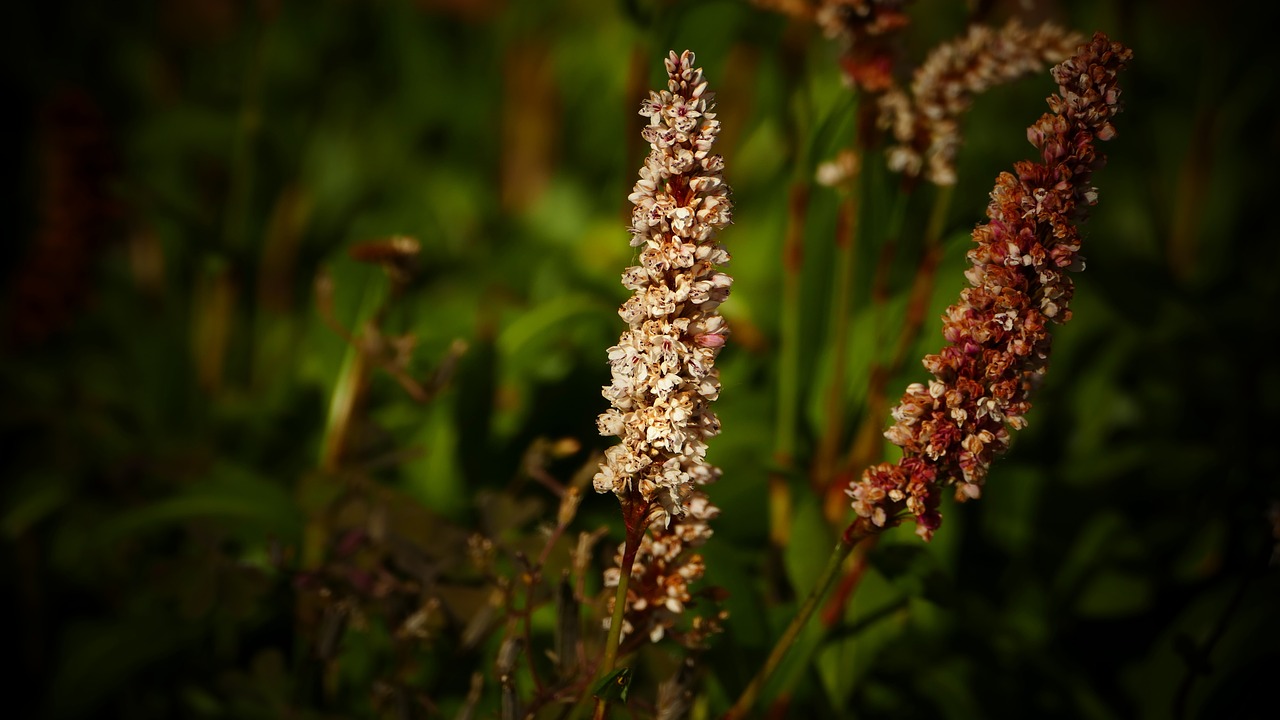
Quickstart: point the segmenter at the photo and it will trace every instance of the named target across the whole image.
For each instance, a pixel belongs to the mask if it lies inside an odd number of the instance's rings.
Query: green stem
[[[825,421],[815,469],[814,488],[823,493],[835,474],[839,447],[844,434],[845,406],[845,374],[848,351],[848,339],[852,324],[852,289],[856,267],[861,171],[856,171],[838,215],[836,244],[837,260],[833,269],[835,293],[830,335],[833,348],[832,375],[826,396]]]
[[[331,394],[321,449],[320,466],[327,473],[336,473],[342,465],[346,442],[368,382],[369,359],[364,348],[365,323],[375,316],[384,305],[385,296],[382,285],[370,279],[370,275],[366,272],[362,275],[361,296],[357,312],[352,322],[353,331],[349,332],[337,323],[337,318],[326,315],[332,322],[333,329],[347,341],[341,366]],[[330,312],[331,297],[325,296],[318,299],[324,313]]]
[[[936,247],[940,244],[942,234],[949,210],[954,190],[954,185],[944,185],[938,187],[934,202],[926,229],[924,240],[926,250]]]
[[[791,500],[788,482],[795,451],[795,433],[798,422],[798,403],[800,391],[800,334],[801,326],[800,277],[803,266],[804,229],[809,200],[808,185],[799,180],[793,185],[790,196],[788,228],[783,250],[783,289],[781,301],[777,415],[775,425],[774,468],[769,477],[770,539],[774,549],[786,546],[790,534]]]
[[[923,240],[923,254],[911,288],[905,317],[895,344],[894,354],[888,366],[886,376],[895,374],[901,370],[908,350],[916,340],[923,322],[935,281],[937,266],[940,259],[942,235],[953,195],[953,185],[938,186]]]
[[[862,540],[881,529],[868,526],[863,520],[857,520],[842,533],[821,574],[801,607],[775,645],[765,663],[753,678],[730,710],[723,716],[722,720],[743,720],[755,704],[764,686],[777,669],[840,572],[843,563],[855,546]]]
[[[606,641],[605,651],[596,680],[601,680],[612,672],[615,668],[627,602],[627,594],[631,572],[634,565],[635,553],[634,549],[628,547],[624,555],[624,559],[620,571],[620,579],[616,590],[614,607],[611,619],[611,623]]]
[[[626,527],[626,539],[621,563],[619,569],[619,580],[615,595],[615,601],[603,655],[594,677],[579,699],[569,716],[570,720],[579,718],[595,688],[615,670],[627,603],[628,586],[638,550],[646,529],[643,518],[647,512],[647,506],[633,497],[636,502],[630,509],[624,504],[624,519]],[[599,720],[606,717],[608,702],[598,697],[593,718]]]
[[[782,250],[782,296],[780,300],[778,389],[773,460],[773,468],[768,475],[768,492],[770,551],[770,574],[781,565],[782,551],[789,541],[792,504],[790,482],[795,457],[796,433],[798,424],[801,377],[801,277],[804,261],[804,233],[809,203],[808,177],[812,177],[809,142],[814,105],[805,85],[799,84],[793,87],[790,99],[792,111],[785,114],[787,135],[793,142],[795,177],[790,188],[787,227]],[[810,44],[804,34],[790,34],[785,38],[783,60],[795,77],[805,77],[805,60]],[[786,584],[780,581],[776,584],[780,587]]]

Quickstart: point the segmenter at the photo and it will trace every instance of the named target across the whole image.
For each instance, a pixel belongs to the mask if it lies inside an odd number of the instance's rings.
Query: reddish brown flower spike
[[[943,486],[953,487],[957,501],[979,498],[991,462],[1008,449],[1011,429],[1022,429],[1030,406],[1029,394],[1046,370],[1051,344],[1048,325],[1068,321],[1074,287],[1068,271],[1083,269],[1078,224],[1096,202],[1097,192],[1090,184],[1092,172],[1102,166],[1105,158],[1095,150],[1095,143],[1115,136],[1111,121],[1121,108],[1117,74],[1131,58],[1131,51],[1099,33],[1074,56],[1051,70],[1059,92],[1048,99],[1049,109],[1026,133],[1043,162],[1020,162],[998,178],[987,210],[989,222],[974,229],[968,276],[971,285],[943,317],[946,347],[923,360],[934,379],[909,386],[893,415],[895,422],[884,434],[904,451],[898,464],[883,463],[868,469],[848,490],[858,516],[884,528],[904,510],[915,518],[918,534],[928,540],[942,521],[938,509]]]

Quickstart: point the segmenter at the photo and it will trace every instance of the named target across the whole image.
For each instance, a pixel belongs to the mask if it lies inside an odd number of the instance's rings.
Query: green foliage
[[[651,716],[660,691],[689,688],[693,717],[720,716],[746,686],[820,574],[844,521],[830,518],[817,458],[829,431],[846,458],[865,428],[876,460],[886,415],[872,404],[925,377],[917,359],[941,346],[939,316],[962,288],[969,230],[981,220],[993,175],[1028,153],[1023,134],[1052,88],[1044,77],[980,97],[966,121],[956,189],[944,204],[925,185],[909,191],[874,152],[865,157],[848,306],[835,304],[839,193],[811,183],[815,168],[857,137],[859,102],[843,83],[834,42],[746,2],[386,2],[21,4],[3,12],[19,130],[5,144],[23,183],[3,201],[12,229],[0,317],[0,561],[15,687],[0,716],[41,718],[510,717],[559,717],[590,690],[606,604],[601,578],[623,536],[616,501],[588,487],[605,442],[595,428],[628,263],[626,198],[643,153],[635,110],[668,49],[694,48],[717,95],[736,224],[722,238],[733,254],[734,295],[722,308],[735,332],[722,358],[721,434],[708,453],[725,474],[708,492],[718,508],[696,611],[729,615],[707,649],[680,654],[670,642],[640,649],[603,684],[619,715]],[[804,630],[757,705],[788,717],[1254,718],[1279,667],[1273,519],[1280,474],[1271,445],[1280,381],[1270,345],[1280,331],[1271,208],[1276,53],[1256,18],[1182,2],[1048,4],[1046,12],[1081,30],[1104,29],[1136,50],[1108,166],[1094,176],[1101,200],[1085,229],[1087,265],[1026,430],[975,503],[944,503],[945,523],[931,545],[893,529],[851,560],[863,573]],[[963,26],[970,3],[919,0],[904,52],[912,62]],[[945,210],[919,329],[910,329],[910,286],[928,257],[927,226],[936,206]],[[790,190],[810,185],[799,271],[785,276]],[[794,499],[788,545],[770,548],[770,475],[780,476]],[[420,242],[412,259],[377,257],[400,235]],[[794,328],[784,299],[788,281],[797,287]]]

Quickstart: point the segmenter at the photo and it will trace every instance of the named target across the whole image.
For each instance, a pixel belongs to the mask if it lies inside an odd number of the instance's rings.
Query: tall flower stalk
[[[913,515],[920,536],[928,540],[941,523],[938,508],[942,487],[953,487],[959,500],[978,497],[991,461],[1008,448],[1009,428],[1024,428],[1029,395],[1045,373],[1050,347],[1049,325],[1068,321],[1073,285],[1068,272],[1083,269],[1078,226],[1098,197],[1090,176],[1105,163],[1094,143],[1115,137],[1112,120],[1121,108],[1117,76],[1133,55],[1130,50],[1098,33],[1072,57],[1051,70],[1059,92],[1048,99],[1050,110],[1028,129],[1027,137],[1040,153],[1041,162],[1022,161],[998,177],[987,211],[989,222],[975,229],[967,276],[971,285],[944,317],[945,348],[923,360],[935,379],[909,386],[893,415],[895,423],[884,435],[904,450],[900,462],[874,465],[849,486],[856,517],[843,532],[817,582],[762,666],[724,718],[735,720],[746,716],[838,574],[839,567],[858,543]]]
[[[618,566],[606,572],[606,584],[617,588],[601,675],[613,669],[621,635],[636,633],[657,641],[668,631],[691,598],[688,585],[702,576],[702,558],[686,550],[701,544],[712,534],[708,522],[718,513],[700,487],[715,480],[721,471],[706,461],[707,439],[719,433],[719,421],[708,405],[721,391],[715,361],[729,330],[716,308],[728,297],[732,278],[719,270],[731,257],[717,241],[718,232],[731,223],[730,188],[722,181],[723,157],[711,152],[720,128],[713,97],[691,51],[667,57],[668,89],[650,94],[639,110],[650,122],[641,132],[651,149],[629,199],[633,205],[631,245],[639,250],[639,263],[624,270],[621,283],[634,293],[618,311],[629,326],[608,353],[613,382],[602,390],[613,406],[598,417],[600,434],[618,436],[619,443],[608,449],[593,484],[598,493],[614,492],[622,505],[627,537],[619,551]],[[692,640],[708,627],[700,622],[688,639]]]

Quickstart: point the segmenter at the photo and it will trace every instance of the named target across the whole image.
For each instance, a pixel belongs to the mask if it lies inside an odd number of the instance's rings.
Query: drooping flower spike
[[[1043,70],[1047,65],[1067,59],[1083,41],[1083,37],[1052,23],[1045,23],[1033,29],[1024,28],[1015,18],[999,28],[974,25],[961,37],[937,46],[914,72],[910,89],[893,86],[879,98],[880,113],[879,124],[891,132],[896,143],[887,150],[889,169],[911,176],[923,175],[931,183],[950,186],[956,182],[955,158],[961,142],[961,119],[977,96],[991,88]]]
[[[974,229],[967,288],[944,315],[945,348],[923,360],[934,379],[910,385],[893,413],[894,424],[884,434],[904,452],[899,462],[873,465],[848,489],[857,515],[882,528],[904,510],[915,518],[918,534],[928,540],[941,522],[938,506],[943,487],[953,487],[957,500],[978,498],[992,460],[1008,449],[1011,430],[1025,427],[1030,395],[1046,370],[1050,349],[1049,325],[1069,321],[1073,284],[1068,271],[1083,269],[1078,224],[1098,198],[1090,177],[1105,161],[1094,145],[1115,135],[1112,119],[1121,110],[1117,74],[1133,56],[1130,50],[1098,33],[1071,58],[1051,70],[1059,92],[1048,99],[1050,110],[1028,129],[1027,137],[1040,153],[1041,162],[1022,161],[998,177],[987,211],[989,222]]]

